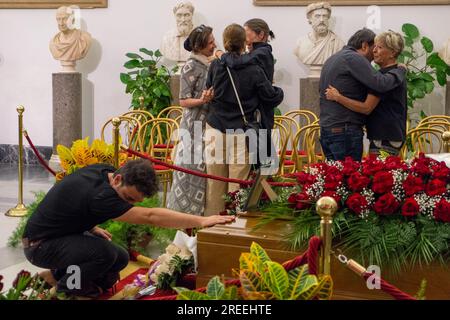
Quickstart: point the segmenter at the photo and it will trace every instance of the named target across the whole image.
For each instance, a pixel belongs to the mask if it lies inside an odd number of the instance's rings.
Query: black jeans
[[[345,160],[345,157],[350,157],[357,161],[361,161],[363,150],[363,131],[360,126],[352,125],[345,125],[335,128],[329,128],[321,127],[321,136],[320,140],[323,152],[327,159],[332,160]]]
[[[105,239],[93,235],[89,233],[75,234],[53,239],[45,240],[36,246],[24,249],[25,256],[32,264],[42,268],[50,269],[57,282],[57,292],[65,293],[70,295],[89,296],[95,296],[100,293],[98,287],[106,290],[112,287],[119,278],[119,271],[127,266],[129,259],[127,251]],[[80,288],[72,288],[73,279],[74,271],[68,272],[70,266],[79,267],[80,273]]]

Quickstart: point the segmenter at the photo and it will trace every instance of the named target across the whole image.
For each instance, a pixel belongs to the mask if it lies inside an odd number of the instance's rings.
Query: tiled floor
[[[4,278],[3,282],[7,288],[9,287],[19,271],[25,269],[33,273],[40,269],[27,262],[21,248],[11,248],[7,246],[8,239],[16,228],[21,218],[13,218],[5,216],[7,210],[16,206],[18,201],[18,171],[17,166],[2,164],[0,166],[0,273]],[[54,183],[54,178],[38,166],[26,166],[24,169],[24,202],[26,206],[35,200],[33,192],[48,191]]]

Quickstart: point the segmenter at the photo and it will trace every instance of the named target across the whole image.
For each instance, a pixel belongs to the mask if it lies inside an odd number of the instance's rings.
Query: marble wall
[[[18,146],[14,145],[0,144],[0,164],[17,164],[19,156],[18,150]],[[24,149],[24,164],[29,165],[39,165],[39,162],[37,158],[30,147],[26,146]],[[43,147],[37,146],[36,147],[43,158],[48,161],[50,159],[52,152],[52,147],[46,146]]]

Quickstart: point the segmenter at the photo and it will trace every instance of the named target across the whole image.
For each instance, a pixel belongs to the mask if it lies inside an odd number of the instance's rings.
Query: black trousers
[[[112,287],[119,278],[119,271],[126,267],[129,260],[129,256],[126,250],[116,245],[105,239],[93,235],[89,233],[76,234],[43,241],[39,245],[24,249],[25,256],[32,264],[42,268],[50,269],[57,282],[57,292],[70,295],[89,296],[95,296],[100,293],[98,287],[106,290]],[[79,270],[79,281],[77,283],[75,277],[77,276],[75,270]]]

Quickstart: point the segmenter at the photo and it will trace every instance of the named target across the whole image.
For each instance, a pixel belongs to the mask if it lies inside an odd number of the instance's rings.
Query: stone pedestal
[[[318,117],[320,116],[319,99],[320,95],[319,94],[319,78],[313,77],[307,78],[300,78],[300,104],[299,108],[309,110],[315,113]]]
[[[450,81],[447,81],[446,90],[445,107],[445,115],[450,115]]]
[[[56,149],[57,145],[61,144],[65,146],[70,147],[75,140],[82,138],[82,80],[81,73],[54,73],[52,77],[53,91],[53,154],[50,163],[51,168],[59,170],[59,160]]]
[[[170,88],[172,96],[172,99],[171,104],[174,106],[179,106],[179,102],[180,82],[180,75],[178,74],[174,74],[176,75],[172,75],[170,81]]]

